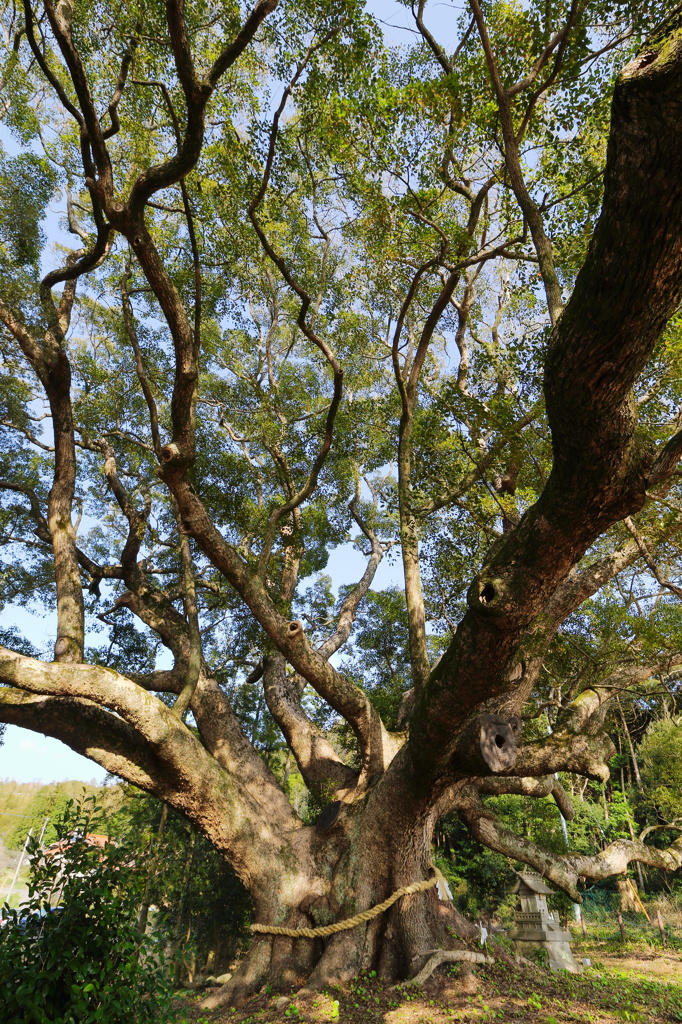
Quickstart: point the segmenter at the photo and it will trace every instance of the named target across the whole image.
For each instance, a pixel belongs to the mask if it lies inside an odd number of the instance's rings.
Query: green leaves
[[[665,718],[651,724],[640,746],[641,772],[644,786],[637,794],[638,807],[652,823],[661,824],[675,822],[682,825],[682,724],[678,718]]]
[[[542,365],[549,332],[535,253],[508,174],[499,111],[480,37],[455,5],[435,46],[417,32],[399,47],[389,46],[359,0],[283,0],[221,82],[207,110],[203,150],[185,180],[156,192],[144,215],[156,254],[201,338],[197,386],[197,456],[188,476],[216,531],[237,549],[246,572],[256,568],[272,513],[304,489],[321,448],[333,387],[325,346],[343,366],[344,392],[330,449],[313,493],[278,525],[260,583],[280,612],[304,615],[317,643],[331,633],[339,606],[324,575],[330,555],[356,534],[349,504],[356,496],[366,525],[397,551],[398,507],[393,478],[401,428],[401,390],[429,340],[415,394],[409,494],[420,553],[431,653],[436,657],[466,606],[467,586],[489,551],[539,497],[551,472],[551,441],[542,405]],[[79,282],[64,345],[70,359],[77,452],[78,543],[85,556],[112,570],[100,580],[89,576],[89,658],[135,673],[154,669],[159,641],[122,608],[130,583],[120,569],[130,524],[103,477],[103,438],[113,451],[121,487],[144,520],[135,570],[140,591],[158,594],[182,615],[177,511],[158,472],[151,419],[164,445],[172,435],[170,404],[176,370],[174,335],[130,245],[117,235],[105,261]],[[509,100],[525,183],[550,238],[561,284],[568,293],[580,267],[600,202],[610,93],[616,68],[666,5],[583,3],[560,49],[545,50],[574,7],[568,2],[492,0],[482,5],[504,87],[520,83]],[[55,194],[75,233],[70,256],[92,240],[101,212],[93,199],[91,151],[55,98],[9,8],[4,12],[7,53],[0,67],[9,124],[23,152],[0,160],[0,296],[39,340],[46,335],[46,307],[38,302],[45,212]],[[83,0],[73,12],[73,35],[104,130],[121,123],[108,140],[115,198],[124,204],[138,175],[172,157],[188,126],[186,96],[177,70],[163,2]],[[0,396],[0,468],[14,489],[3,489],[0,528],[10,554],[0,568],[3,595],[20,601],[52,593],[50,543],[38,526],[52,481],[51,431],[41,418],[40,394],[6,319],[0,343],[4,380]],[[205,655],[260,748],[275,749],[282,740],[264,712],[260,685],[242,683],[268,647],[262,629],[202,551],[193,551]],[[584,658],[605,670],[626,654],[659,651],[679,636],[678,617],[665,599],[649,614],[639,614],[643,580],[628,607],[611,593],[568,624],[547,662],[562,680],[587,675]],[[365,687],[391,726],[410,676],[406,613],[400,590],[369,593],[350,640],[344,668]],[[672,324],[641,384],[642,439],[660,441],[681,402],[679,325]],[[185,3],[186,30],[198,76],[205,73],[244,18],[239,3]],[[46,25],[41,44],[46,65],[74,98],[68,69]],[[276,129],[273,113],[298,71]],[[262,193],[258,214],[262,237],[253,229],[251,203]],[[120,97],[115,90],[126,61],[129,73]],[[624,541],[617,528],[599,551]],[[579,640],[587,653],[582,661],[568,649]],[[643,527],[652,532],[656,517],[642,513]]]
[[[89,838],[105,826],[92,797],[77,805],[71,802],[56,825],[56,842],[44,856],[35,839],[30,847],[32,871],[28,901],[15,910],[2,909],[6,922],[0,933],[0,992],[6,1024],[163,1024],[173,1019],[170,982],[164,971],[163,957],[157,938],[142,936],[137,929],[137,910],[141,895],[142,873],[136,861],[139,851],[109,843],[102,847]]]
[[[14,265],[22,269],[36,268],[38,263],[45,240],[41,225],[46,208],[54,193],[57,177],[47,160],[28,152],[12,158],[2,155],[0,159],[0,266]]]

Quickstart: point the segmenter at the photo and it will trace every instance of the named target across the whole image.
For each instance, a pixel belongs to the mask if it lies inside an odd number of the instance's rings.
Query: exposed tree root
[[[447,962],[465,962],[472,963],[493,964],[495,960],[480,952],[465,950],[436,950],[421,970],[412,978],[391,988],[396,989],[408,985],[422,986],[440,965]]]
[[[239,968],[228,982],[216,991],[207,996],[200,1004],[201,1008],[212,1010],[228,1004],[235,1007],[243,1005],[246,1001],[254,996],[266,980],[272,956],[272,941],[269,937],[256,941],[247,954]]]

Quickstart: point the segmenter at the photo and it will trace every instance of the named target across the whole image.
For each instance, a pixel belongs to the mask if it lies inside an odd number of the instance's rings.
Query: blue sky
[[[0,752],[0,778],[10,778],[20,782],[37,781],[47,783],[55,781],[73,780],[102,782],[106,773],[97,764],[75,753],[56,739],[8,725]],[[5,608],[2,614],[2,626],[16,626],[37,648],[49,650],[54,642],[55,624],[53,614]],[[390,42],[409,44],[413,39],[414,24],[409,8],[392,0],[368,0],[367,7],[382,23],[386,37]],[[326,571],[333,579],[335,588],[358,580],[364,571],[365,561],[357,550],[349,544],[333,553]],[[427,7],[426,22],[448,50],[455,45],[457,20],[463,5],[433,3]],[[374,584],[375,590],[402,583],[401,565],[394,555],[390,562],[385,559],[378,571]],[[53,210],[45,223],[50,240],[68,241],[58,228],[60,213]],[[2,131],[0,139],[9,151],[16,150],[16,144]]]
[[[3,745],[0,748],[0,779],[11,779],[18,782],[38,782],[45,783],[74,780],[97,784],[102,784],[106,774],[100,766],[74,752],[62,743],[49,737],[12,726],[8,726]]]
[[[100,766],[74,752],[64,744],[42,734],[8,725],[0,751],[0,779],[12,779],[19,782],[44,782],[74,780],[88,782],[102,782],[106,774]],[[2,626],[16,626],[38,649],[49,648],[54,642],[55,625],[53,614],[40,615],[29,613],[22,609],[4,608],[2,614]]]
[[[101,783],[107,774],[98,764],[77,754],[61,742],[42,734],[8,725],[0,752],[0,779],[12,779],[19,782],[49,782],[72,780]],[[31,614],[22,609],[5,608],[2,613],[2,626],[15,626],[39,649],[50,648],[55,641],[55,620],[52,614]],[[326,572],[333,578],[335,588],[359,580],[364,572],[366,561],[357,549],[348,544],[332,553]],[[374,589],[384,589],[402,582],[401,564],[395,557],[391,560],[386,559],[380,564],[374,583]]]

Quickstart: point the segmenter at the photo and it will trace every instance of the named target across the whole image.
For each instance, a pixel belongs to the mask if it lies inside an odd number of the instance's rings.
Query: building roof
[[[45,848],[44,853],[48,858],[62,853],[79,838],[84,838],[86,846],[97,847],[103,850],[107,844],[112,842],[109,837],[103,834],[90,833],[86,833],[84,837],[73,834],[68,837],[58,841]]]
[[[553,894],[553,890],[548,888],[540,876],[531,872],[520,872],[511,894],[529,895],[529,893],[547,895]]]

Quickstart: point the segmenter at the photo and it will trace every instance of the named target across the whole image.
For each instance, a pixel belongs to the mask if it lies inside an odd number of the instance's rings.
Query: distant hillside
[[[99,787],[77,781],[68,781],[48,784],[32,783],[21,783],[11,780],[1,780],[0,785],[0,840],[8,850],[19,849],[23,844],[30,828],[35,836],[39,836],[47,819],[44,842],[55,841],[53,822],[61,816],[69,799],[78,800],[85,796],[95,795],[99,804],[106,809],[120,802],[120,790],[119,786]]]

